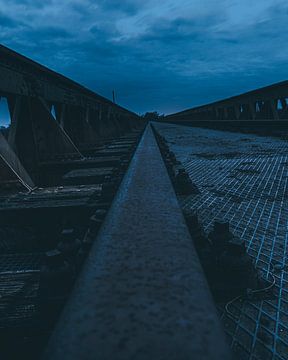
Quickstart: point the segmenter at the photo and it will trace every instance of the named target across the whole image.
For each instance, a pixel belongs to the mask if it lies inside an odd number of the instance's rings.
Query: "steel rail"
[[[196,252],[150,125],[148,125],[140,142],[108,214],[69,299],[43,356],[47,360],[51,359],[88,360],[92,359],[111,360],[129,359],[140,360],[185,360],[190,359],[209,360],[230,359],[230,352],[226,344],[224,334]]]

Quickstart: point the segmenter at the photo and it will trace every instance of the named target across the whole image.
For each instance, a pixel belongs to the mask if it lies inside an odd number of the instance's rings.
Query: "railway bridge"
[[[227,99],[166,116],[163,121],[148,123],[141,117],[65,77],[5,47],[0,45],[0,97],[8,106],[11,124],[0,131],[0,359],[143,359],[224,359],[288,359],[288,328],[283,319],[288,317],[286,275],[287,206],[287,159],[288,81],[283,82]],[[254,234],[247,233],[248,226],[255,217]],[[255,209],[264,209],[267,204],[267,214],[258,213],[254,216]],[[270,224],[263,232],[261,217]],[[234,217],[242,220],[234,232]],[[214,215],[220,198],[222,211]],[[279,232],[269,237],[275,223]]]

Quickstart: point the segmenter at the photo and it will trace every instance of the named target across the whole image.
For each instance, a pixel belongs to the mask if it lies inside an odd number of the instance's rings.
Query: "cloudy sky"
[[[116,89],[116,100],[122,105],[138,113],[157,110],[161,113],[171,113],[233,95],[275,82],[288,79],[288,0],[112,0],[0,0],[0,42],[5,45],[79,82],[104,96],[111,98],[112,89]]]

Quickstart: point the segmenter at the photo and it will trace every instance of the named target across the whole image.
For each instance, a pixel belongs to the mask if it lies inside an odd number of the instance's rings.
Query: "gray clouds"
[[[195,0],[167,1],[148,0],[144,2],[139,0],[64,0],[60,1],[50,0],[44,2],[39,0],[0,0],[0,42],[89,87],[107,97],[111,97],[112,88],[116,90],[117,98],[122,105],[138,112],[153,110],[168,113],[235,94],[274,82],[287,79],[288,71],[287,63],[288,57],[286,27],[288,15],[288,5],[286,1],[278,0],[217,0]]]

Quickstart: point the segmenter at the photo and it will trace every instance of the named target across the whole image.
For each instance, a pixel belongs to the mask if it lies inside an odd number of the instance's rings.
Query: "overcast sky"
[[[116,89],[116,100],[122,105],[138,113],[156,110],[162,113],[171,113],[233,95],[288,78],[288,0],[123,0],[0,0],[0,42],[5,45],[63,74],[111,99],[112,89]]]

